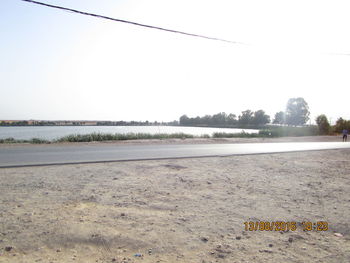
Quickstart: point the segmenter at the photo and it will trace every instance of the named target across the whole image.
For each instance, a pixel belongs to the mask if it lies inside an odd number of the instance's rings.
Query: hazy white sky
[[[334,121],[339,117],[350,119],[349,101],[350,75],[350,1],[295,0],[291,1],[233,0],[98,0],[51,0],[45,2],[122,19],[241,42],[246,44],[232,44],[189,37],[80,15],[35,5],[18,0],[1,0],[0,5],[0,90],[1,94],[0,119],[45,119],[130,120],[170,121],[178,118],[183,114],[194,116],[224,112],[237,114],[246,109],[256,110],[262,109],[272,116],[278,111],[284,110],[287,100],[292,97],[304,97],[309,104],[312,122],[318,114],[324,113]]]

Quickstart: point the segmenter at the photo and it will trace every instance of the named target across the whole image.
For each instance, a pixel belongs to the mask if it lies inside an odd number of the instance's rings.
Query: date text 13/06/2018
[[[244,222],[244,226],[246,231],[296,231],[298,227],[301,227],[303,231],[327,231],[328,229],[328,222],[324,221],[311,222],[309,221],[301,222],[299,225],[297,222],[293,221],[258,221],[252,222],[254,221],[250,221],[248,222]]]

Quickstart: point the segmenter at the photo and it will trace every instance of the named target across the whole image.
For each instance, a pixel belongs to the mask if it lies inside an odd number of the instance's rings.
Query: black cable
[[[127,23],[132,25],[144,27],[154,29],[175,33],[181,34],[189,36],[203,38],[213,40],[226,42],[236,44],[244,44],[242,43],[218,38],[210,37],[202,35],[189,33],[184,32],[170,29],[163,28],[161,27],[148,25],[130,21],[119,19],[114,18],[96,14],[81,11],[69,8],[58,6],[30,0],[20,0],[27,2],[44,6],[58,9],[76,13],[84,15],[93,16],[93,17],[105,19],[110,20],[117,22]]]

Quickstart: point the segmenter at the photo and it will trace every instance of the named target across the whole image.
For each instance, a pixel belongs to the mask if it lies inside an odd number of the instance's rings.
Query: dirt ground
[[[350,150],[319,151],[209,158],[202,158],[75,165],[14,168],[0,170],[0,262],[142,262],[146,263],[167,262],[340,262],[350,262]],[[245,222],[297,222],[295,231],[275,231],[245,230]],[[328,231],[303,231],[303,221],[315,223],[322,221],[328,222]]]

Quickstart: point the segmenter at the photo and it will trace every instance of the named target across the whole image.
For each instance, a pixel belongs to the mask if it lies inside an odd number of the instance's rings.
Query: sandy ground
[[[141,161],[113,163],[0,169],[0,262],[198,262],[202,263],[219,262],[350,262],[350,150],[329,150],[324,151],[208,158],[198,158],[179,160]],[[283,222],[298,222],[296,231],[246,231],[244,222],[250,221]],[[327,221],[328,231],[303,231],[302,221]]]

